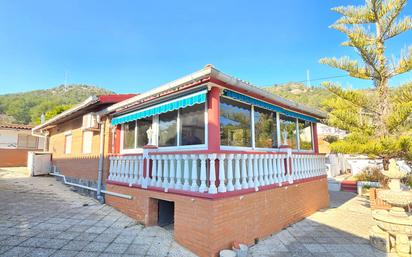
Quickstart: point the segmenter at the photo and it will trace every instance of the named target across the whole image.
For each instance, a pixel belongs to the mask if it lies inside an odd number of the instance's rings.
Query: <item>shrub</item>
[[[368,166],[361,172],[355,176],[356,180],[358,181],[362,181],[377,182],[381,183],[381,186],[384,187],[386,186],[388,182],[388,178],[383,175],[380,168],[376,166]]]

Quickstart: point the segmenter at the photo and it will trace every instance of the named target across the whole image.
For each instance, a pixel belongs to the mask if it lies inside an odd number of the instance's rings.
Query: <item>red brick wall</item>
[[[326,178],[294,185],[231,197],[211,200],[207,199],[153,191],[108,184],[107,190],[132,195],[133,199],[129,200],[106,195],[106,203],[118,209],[141,222],[150,225],[157,224],[157,207],[153,198],[171,201],[175,202],[175,222],[174,227],[175,239],[181,244],[200,256],[216,256],[220,249],[229,248],[234,240],[249,244],[253,243],[256,238],[262,238],[280,230],[290,224],[300,220],[321,208],[327,207],[329,203]]]
[[[0,167],[12,167],[23,166],[27,166],[27,159],[28,151],[32,151],[34,150],[20,149],[0,149]]]

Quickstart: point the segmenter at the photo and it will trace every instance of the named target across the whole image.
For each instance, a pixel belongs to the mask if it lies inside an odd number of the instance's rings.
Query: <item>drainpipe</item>
[[[100,147],[99,154],[98,169],[97,188],[96,193],[96,197],[99,202],[104,203],[104,199],[102,195],[101,194],[102,178],[103,174],[104,154],[105,134],[105,124],[101,119],[100,115],[96,117],[100,126]]]

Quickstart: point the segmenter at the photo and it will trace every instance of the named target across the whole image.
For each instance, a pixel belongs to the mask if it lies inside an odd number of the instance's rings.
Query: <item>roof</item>
[[[140,94],[118,103],[107,107],[99,113],[103,115],[127,109],[132,106],[136,106],[144,102],[148,99],[158,98],[162,93],[170,91],[177,90],[183,86],[186,85],[204,80],[209,80],[212,78],[232,86],[233,88],[257,95],[269,100],[276,102],[276,103],[292,110],[305,113],[321,119],[326,118],[326,113],[322,111],[307,106],[284,98],[269,92],[259,87],[224,73],[215,68],[211,65],[206,65],[204,68],[193,73],[153,89],[145,93]]]
[[[15,124],[0,124],[0,128],[13,129],[28,130],[30,130],[35,126],[31,125]]]
[[[111,95],[91,96],[82,102],[75,106],[67,110],[39,125],[33,128],[33,131],[37,131],[58,123],[68,119],[69,117],[77,114],[78,115],[87,109],[101,105],[106,104],[112,104],[120,102],[132,97],[136,96],[136,94],[109,94]]]

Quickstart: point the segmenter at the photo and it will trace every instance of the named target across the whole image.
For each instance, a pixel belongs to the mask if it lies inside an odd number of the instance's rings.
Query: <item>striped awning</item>
[[[159,104],[143,109],[139,110],[119,116],[112,119],[112,125],[116,125],[144,118],[164,113],[183,108],[197,104],[204,103],[206,100],[207,89],[202,91],[198,92],[188,95],[175,99]]]
[[[319,122],[316,118],[299,113],[291,111],[281,107],[261,101],[257,99],[229,90],[224,90],[223,93],[224,96],[249,104],[260,107],[277,112],[292,117],[312,122]]]

